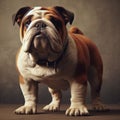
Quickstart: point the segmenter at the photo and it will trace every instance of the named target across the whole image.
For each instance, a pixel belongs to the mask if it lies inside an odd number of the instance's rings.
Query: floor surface
[[[61,110],[62,111],[53,113],[49,112],[43,112],[41,111],[43,106],[44,105],[38,105],[38,113],[34,115],[18,115],[14,114],[14,110],[21,105],[2,105],[1,103],[0,108],[0,120],[120,120],[120,105],[109,105],[109,108],[112,110],[105,112],[96,112],[92,110],[90,110],[92,109],[88,106],[90,114],[90,116],[83,116],[73,117],[69,117],[64,115],[65,111],[68,106],[64,105],[61,106]]]

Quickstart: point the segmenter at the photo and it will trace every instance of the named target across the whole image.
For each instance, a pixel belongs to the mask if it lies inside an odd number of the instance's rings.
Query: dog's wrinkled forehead
[[[42,17],[40,18],[44,17],[45,12],[47,12],[47,10],[42,10],[42,7],[35,7],[27,13],[26,16],[31,16],[32,15]]]

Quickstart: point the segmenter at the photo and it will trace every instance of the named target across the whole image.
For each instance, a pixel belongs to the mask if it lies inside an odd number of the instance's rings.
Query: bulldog
[[[100,97],[100,92],[102,83],[103,67],[103,63],[98,49],[94,43],[89,39],[76,27],[72,27],[68,31],[66,26],[69,22],[71,25],[74,19],[74,14],[68,10],[64,8],[59,6],[53,7],[24,7],[19,9],[16,14],[13,15],[13,26],[16,22],[19,26],[20,30],[20,38],[22,45],[17,54],[16,59],[16,64],[19,74],[19,79],[20,87],[22,91],[25,101],[24,105],[15,110],[15,114],[35,114],[37,111],[37,103],[38,83],[42,83],[47,85],[52,98],[51,102],[42,109],[48,111],[56,111],[60,110],[60,105],[62,96],[61,91],[70,88],[71,93],[70,106],[65,113],[66,115],[71,116],[88,115],[89,113],[87,108],[85,102],[87,87],[87,81],[89,81],[91,88],[91,95],[93,108],[98,111],[104,110],[106,109],[102,103]]]

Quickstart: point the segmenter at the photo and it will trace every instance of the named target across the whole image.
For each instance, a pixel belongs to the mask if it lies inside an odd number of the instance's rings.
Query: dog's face
[[[74,18],[74,14],[67,10],[62,7],[57,6],[55,7],[50,8],[36,7],[33,8],[29,7],[24,7],[18,10],[18,11],[13,17],[13,23],[14,25],[16,21],[17,22],[20,28],[20,36],[22,44],[22,49],[23,47],[24,52],[32,54],[36,61],[39,60],[47,60],[50,62],[54,61],[60,56],[63,51],[64,48],[68,41],[67,37],[68,37],[67,33],[66,24],[69,22],[71,25]]]

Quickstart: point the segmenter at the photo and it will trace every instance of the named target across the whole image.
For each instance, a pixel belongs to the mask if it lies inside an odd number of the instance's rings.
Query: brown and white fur
[[[18,11],[13,17],[13,25],[16,21],[20,28],[20,38],[22,45],[18,53],[16,58],[16,62],[17,68],[19,72],[19,81],[20,85],[25,101],[24,105],[15,110],[15,113],[20,114],[33,114],[37,112],[37,103],[38,83],[43,83],[47,85],[52,97],[52,100],[50,104],[46,105],[43,109],[49,111],[58,111],[60,108],[61,96],[62,98],[61,90],[65,90],[70,87],[71,95],[71,100],[70,98],[71,103],[69,108],[67,109],[65,114],[71,116],[88,115],[88,110],[85,103],[85,100],[87,88],[87,81],[89,81],[91,88],[91,95],[93,107],[96,110],[105,110],[104,106],[101,102],[100,97],[100,93],[102,81],[103,69],[103,65],[101,57],[99,52],[95,44],[90,40],[86,37],[84,35],[77,27],[72,27],[68,32],[65,24],[69,23],[71,24],[74,18],[74,14],[62,7],[57,6],[55,7],[24,7],[18,10]]]

